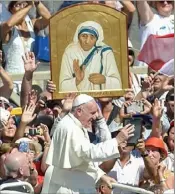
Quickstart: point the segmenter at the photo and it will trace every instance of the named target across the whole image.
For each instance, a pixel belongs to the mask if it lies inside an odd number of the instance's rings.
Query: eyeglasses
[[[169,4],[172,4],[173,2],[174,1],[158,1],[159,3],[164,4],[166,2]]]
[[[20,2],[18,3],[17,3],[13,6],[16,8],[20,8],[18,7],[23,8],[24,8],[29,4],[26,2]]]

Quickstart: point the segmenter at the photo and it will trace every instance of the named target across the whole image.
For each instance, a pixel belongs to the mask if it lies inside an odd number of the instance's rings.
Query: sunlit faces
[[[126,101],[131,100],[133,100],[135,96],[134,93],[135,92],[131,89],[127,91],[124,95],[124,97]]]
[[[168,101],[167,103],[166,101],[167,108],[171,110],[172,113],[174,113],[174,101]]]
[[[96,119],[98,115],[97,113],[98,107],[97,109],[97,105],[95,101],[96,100],[93,100],[89,102],[88,103],[81,106],[79,110],[80,111],[79,116],[79,118],[78,118],[84,127],[88,128],[91,127],[92,123],[92,121]]]
[[[171,15],[172,11],[174,7],[173,4],[174,6],[174,2],[172,1],[156,1],[156,8],[159,14],[166,17],[170,15]]]
[[[153,85],[154,89],[154,91],[156,91],[160,89],[161,89],[163,82],[168,78],[166,76],[162,74],[159,74],[155,76],[154,79]]]
[[[149,156],[155,165],[158,165],[160,161],[161,157],[159,148],[156,148],[152,146],[147,146],[146,149],[148,152]]]
[[[174,150],[174,136],[175,128],[173,127],[172,127],[169,132],[167,143],[168,143],[168,146],[171,152],[175,151]]]
[[[80,34],[79,37],[79,42],[81,46],[84,51],[89,51],[96,43],[97,39],[94,35],[90,34],[88,34],[82,33],[84,34]]]
[[[13,117],[10,117],[8,121],[7,126],[6,125],[2,131],[2,136],[7,137],[14,137],[16,131],[16,127],[15,122]]]
[[[17,1],[13,6],[11,9],[11,12],[14,13],[15,13],[20,10],[24,8],[28,5],[27,1]]]

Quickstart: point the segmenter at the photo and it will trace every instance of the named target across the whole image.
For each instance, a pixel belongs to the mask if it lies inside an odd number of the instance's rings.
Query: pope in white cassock
[[[48,154],[46,162],[49,166],[46,172],[42,192],[42,194],[54,193],[55,194],[72,194],[87,193],[96,194],[95,186],[96,182],[100,179],[105,181],[108,183],[115,181],[113,179],[105,175],[105,172],[98,167],[98,162],[100,162],[119,157],[118,145],[123,142],[127,141],[127,139],[133,135],[133,126],[128,126],[124,128],[127,133],[124,137],[122,132],[115,138],[104,141],[95,145],[90,142],[88,134],[87,129],[92,123],[92,120],[101,121],[103,123],[104,118],[99,118],[98,106],[95,101],[92,97],[85,94],[81,94],[74,99],[72,111],[65,116],[60,122],[57,127],[54,133]],[[106,130],[103,126],[101,130]]]
[[[121,80],[113,52],[111,47],[103,43],[104,38],[103,31],[101,25],[93,21],[87,21],[80,24],[77,28],[72,43],[67,46],[63,55],[62,60],[60,73],[59,86],[60,91],[84,91],[95,90],[116,89],[121,89],[122,85],[121,84]]]

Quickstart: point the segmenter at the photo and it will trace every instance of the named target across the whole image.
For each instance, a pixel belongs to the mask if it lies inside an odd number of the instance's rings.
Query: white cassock
[[[105,161],[110,159],[119,157],[118,145],[116,139],[110,139],[104,142],[95,145],[90,143],[88,134],[86,129],[83,128],[81,123],[69,112],[60,122],[57,128],[54,133],[46,162],[49,165],[51,165],[46,172],[45,177],[42,193],[44,194],[53,193],[61,194],[66,193],[92,193],[96,193],[95,187],[95,183],[105,174],[98,166],[98,162]]]

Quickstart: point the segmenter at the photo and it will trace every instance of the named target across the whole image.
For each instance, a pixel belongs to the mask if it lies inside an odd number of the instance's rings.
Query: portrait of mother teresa
[[[121,80],[113,52],[111,47],[103,43],[104,38],[103,31],[101,25],[93,21],[87,21],[80,24],[77,28],[72,43],[67,46],[63,55],[61,65],[59,85],[60,92],[71,91],[79,91],[100,90],[117,89],[121,89]]]

